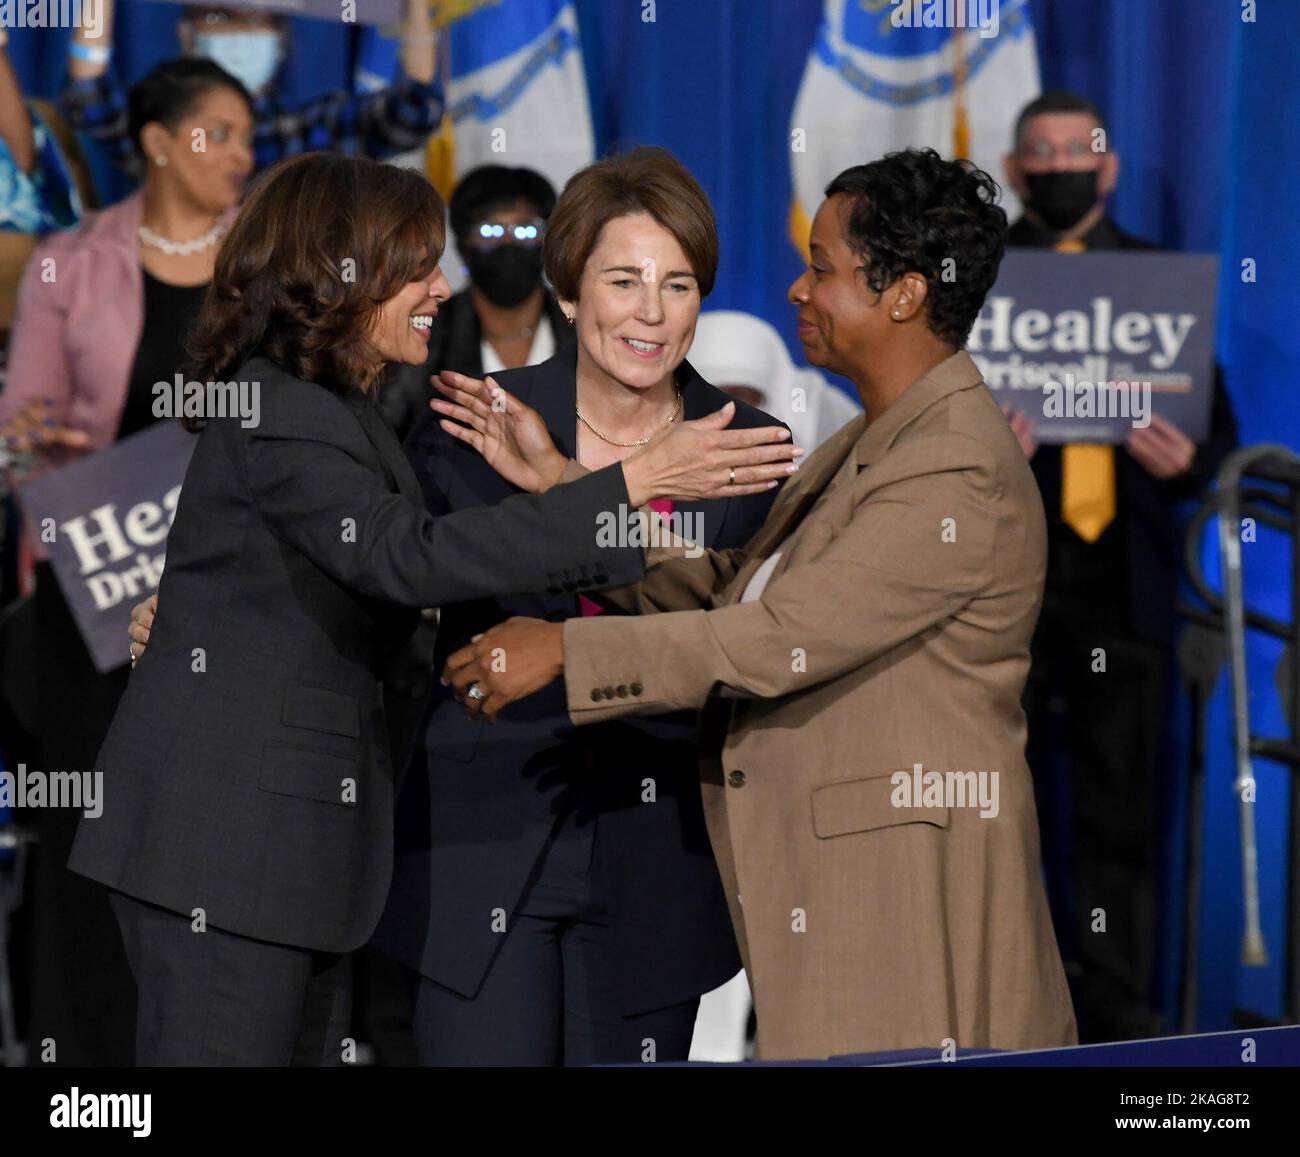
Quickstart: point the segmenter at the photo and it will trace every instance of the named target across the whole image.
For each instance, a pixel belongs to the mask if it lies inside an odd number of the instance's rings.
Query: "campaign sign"
[[[405,18],[404,0],[221,0],[220,8],[248,8],[275,14],[372,25],[397,24]],[[175,3],[190,4],[193,0],[169,0]]]
[[[156,424],[105,449],[21,485],[18,494],[29,524],[44,544],[57,579],[97,670],[105,673],[129,661],[127,631],[132,607],[155,591],[163,569],[165,545],[188,464],[197,439],[173,419]]]
[[[1154,411],[1198,443],[1207,436],[1213,385],[1215,312],[1218,260],[1215,256],[1133,251],[1068,253],[1009,249],[966,346],[997,401],[1030,417],[1039,443],[1122,442],[1134,428],[1147,426]]]

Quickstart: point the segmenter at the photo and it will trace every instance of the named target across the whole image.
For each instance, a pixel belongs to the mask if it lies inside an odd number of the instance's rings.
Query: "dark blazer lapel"
[[[399,494],[421,507],[425,506],[425,498],[421,487],[394,433],[378,411],[372,398],[354,390],[340,396],[357,417],[359,423],[378,454],[389,482]]]
[[[520,399],[539,413],[547,427],[558,449],[570,459],[576,455],[577,419],[575,410],[576,400],[576,372],[577,344],[557,352],[555,356],[540,365],[512,372],[527,375],[527,388],[516,391],[513,386],[507,385]]]

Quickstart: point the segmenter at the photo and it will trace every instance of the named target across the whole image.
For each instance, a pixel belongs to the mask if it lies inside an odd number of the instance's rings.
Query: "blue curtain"
[[[1244,443],[1272,441],[1300,448],[1300,411],[1293,398],[1300,358],[1300,312],[1290,278],[1300,265],[1300,223],[1294,210],[1300,175],[1300,85],[1296,67],[1300,30],[1300,6],[1285,0],[1260,0],[1249,23],[1239,0],[1092,0],[1087,4],[1033,0],[1043,86],[1078,89],[1097,99],[1109,116],[1112,144],[1121,156],[1121,177],[1111,208],[1122,227],[1173,248],[1217,252],[1222,263],[1217,344]],[[1221,680],[1209,714],[1201,923],[1199,1026],[1206,1030],[1230,1028],[1235,1007],[1282,1016],[1282,949],[1285,944],[1287,771],[1275,764],[1257,760],[1261,906],[1271,963],[1265,969],[1244,968],[1238,959],[1243,922],[1230,705],[1225,677]],[[1187,704],[1181,701],[1175,715],[1180,741],[1171,774],[1164,973],[1166,1008],[1173,1013],[1177,985],[1187,809],[1186,754]],[[1243,550],[1248,604],[1288,621],[1292,578],[1288,547],[1274,535],[1262,531],[1258,542]],[[1273,677],[1281,646],[1252,634],[1248,657],[1253,731],[1281,736],[1285,725]],[[1201,547],[1209,573],[1217,575],[1217,546],[1211,533]],[[1256,281],[1242,280],[1245,261],[1256,262]]]
[[[1123,168],[1111,211],[1123,228],[1173,248],[1218,252],[1222,260],[1218,350],[1245,442],[1267,440],[1300,446],[1300,411],[1293,394],[1300,377],[1300,313],[1291,279],[1300,267],[1300,68],[1300,5],[1291,0],[1258,0],[1255,23],[1246,23],[1239,0],[1032,0],[1043,85],[1082,90],[1105,108]],[[574,0],[581,24],[598,146],[603,150],[650,142],[671,148],[696,173],[716,205],[723,242],[722,272],[709,306],[749,310],[774,322],[798,357],[784,296],[800,265],[785,233],[790,196],[788,137],[791,108],[820,14],[818,0],[658,0],[651,24],[642,3]],[[1287,777],[1280,768],[1261,764],[1260,846],[1263,899],[1272,963],[1266,970],[1243,970],[1235,960],[1241,925],[1235,803],[1226,689],[1221,685],[1210,718],[1201,953],[1201,1028],[1227,1028],[1234,1005],[1280,1013],[1285,858],[1283,844]],[[283,79],[291,97],[348,83],[362,34],[332,23],[293,20],[294,48]],[[120,6],[116,69],[127,83],[175,51],[175,5],[126,0]],[[25,87],[35,95],[56,96],[63,74],[66,32],[18,32],[10,49]],[[1245,554],[1251,602],[1286,616],[1291,578],[1283,545],[1264,536]],[[1252,704],[1256,731],[1282,727],[1272,674],[1277,648],[1263,640],[1251,639]],[[1184,869],[1177,852],[1186,821],[1183,764],[1171,766],[1169,900],[1176,915]],[[1173,920],[1166,938],[1167,999],[1172,1003],[1179,924]],[[1257,280],[1242,281],[1242,262],[1257,265]]]

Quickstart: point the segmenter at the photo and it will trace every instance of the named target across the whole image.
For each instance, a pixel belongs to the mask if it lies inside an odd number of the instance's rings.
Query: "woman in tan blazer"
[[[808,359],[855,382],[866,412],[820,448],[785,486],[762,530],[745,548],[691,559],[680,547],[653,549],[645,581],[611,596],[629,615],[553,623],[512,619],[451,657],[445,674],[472,712],[489,715],[563,673],[571,718],[581,724],[621,715],[703,708],[702,771],[709,828],[756,1001],[760,1057],[814,1057],[905,1048],[1029,1048],[1068,1045],[1076,1040],[1073,1012],[1041,882],[1038,834],[1020,701],[1045,577],[1045,522],[1038,491],[1015,437],[962,345],[996,277],[1006,223],[988,175],[929,151],[905,151],[845,172],[832,182],[811,230],[811,266],[790,289]],[[531,422],[509,399],[512,427],[485,400],[486,392],[468,388],[454,409],[468,441],[508,438]]]

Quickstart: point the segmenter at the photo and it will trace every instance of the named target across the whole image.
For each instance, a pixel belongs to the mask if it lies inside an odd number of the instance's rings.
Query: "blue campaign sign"
[[[1133,428],[1149,425],[1152,412],[1171,422],[1197,443],[1207,436],[1213,386],[1215,313],[1218,258],[1207,255],[1122,251],[1071,253],[1037,250],[1010,250],[1004,258],[996,282],[971,333],[967,348],[999,403],[1020,411],[1032,420],[1039,443],[1122,442]],[[960,276],[959,258],[952,274]]]
[[[24,483],[17,493],[27,519],[44,544],[52,567],[97,670],[105,673],[129,661],[127,631],[131,608],[156,590],[163,569],[165,546],[183,480],[197,438],[176,422],[168,419],[67,466]]]

